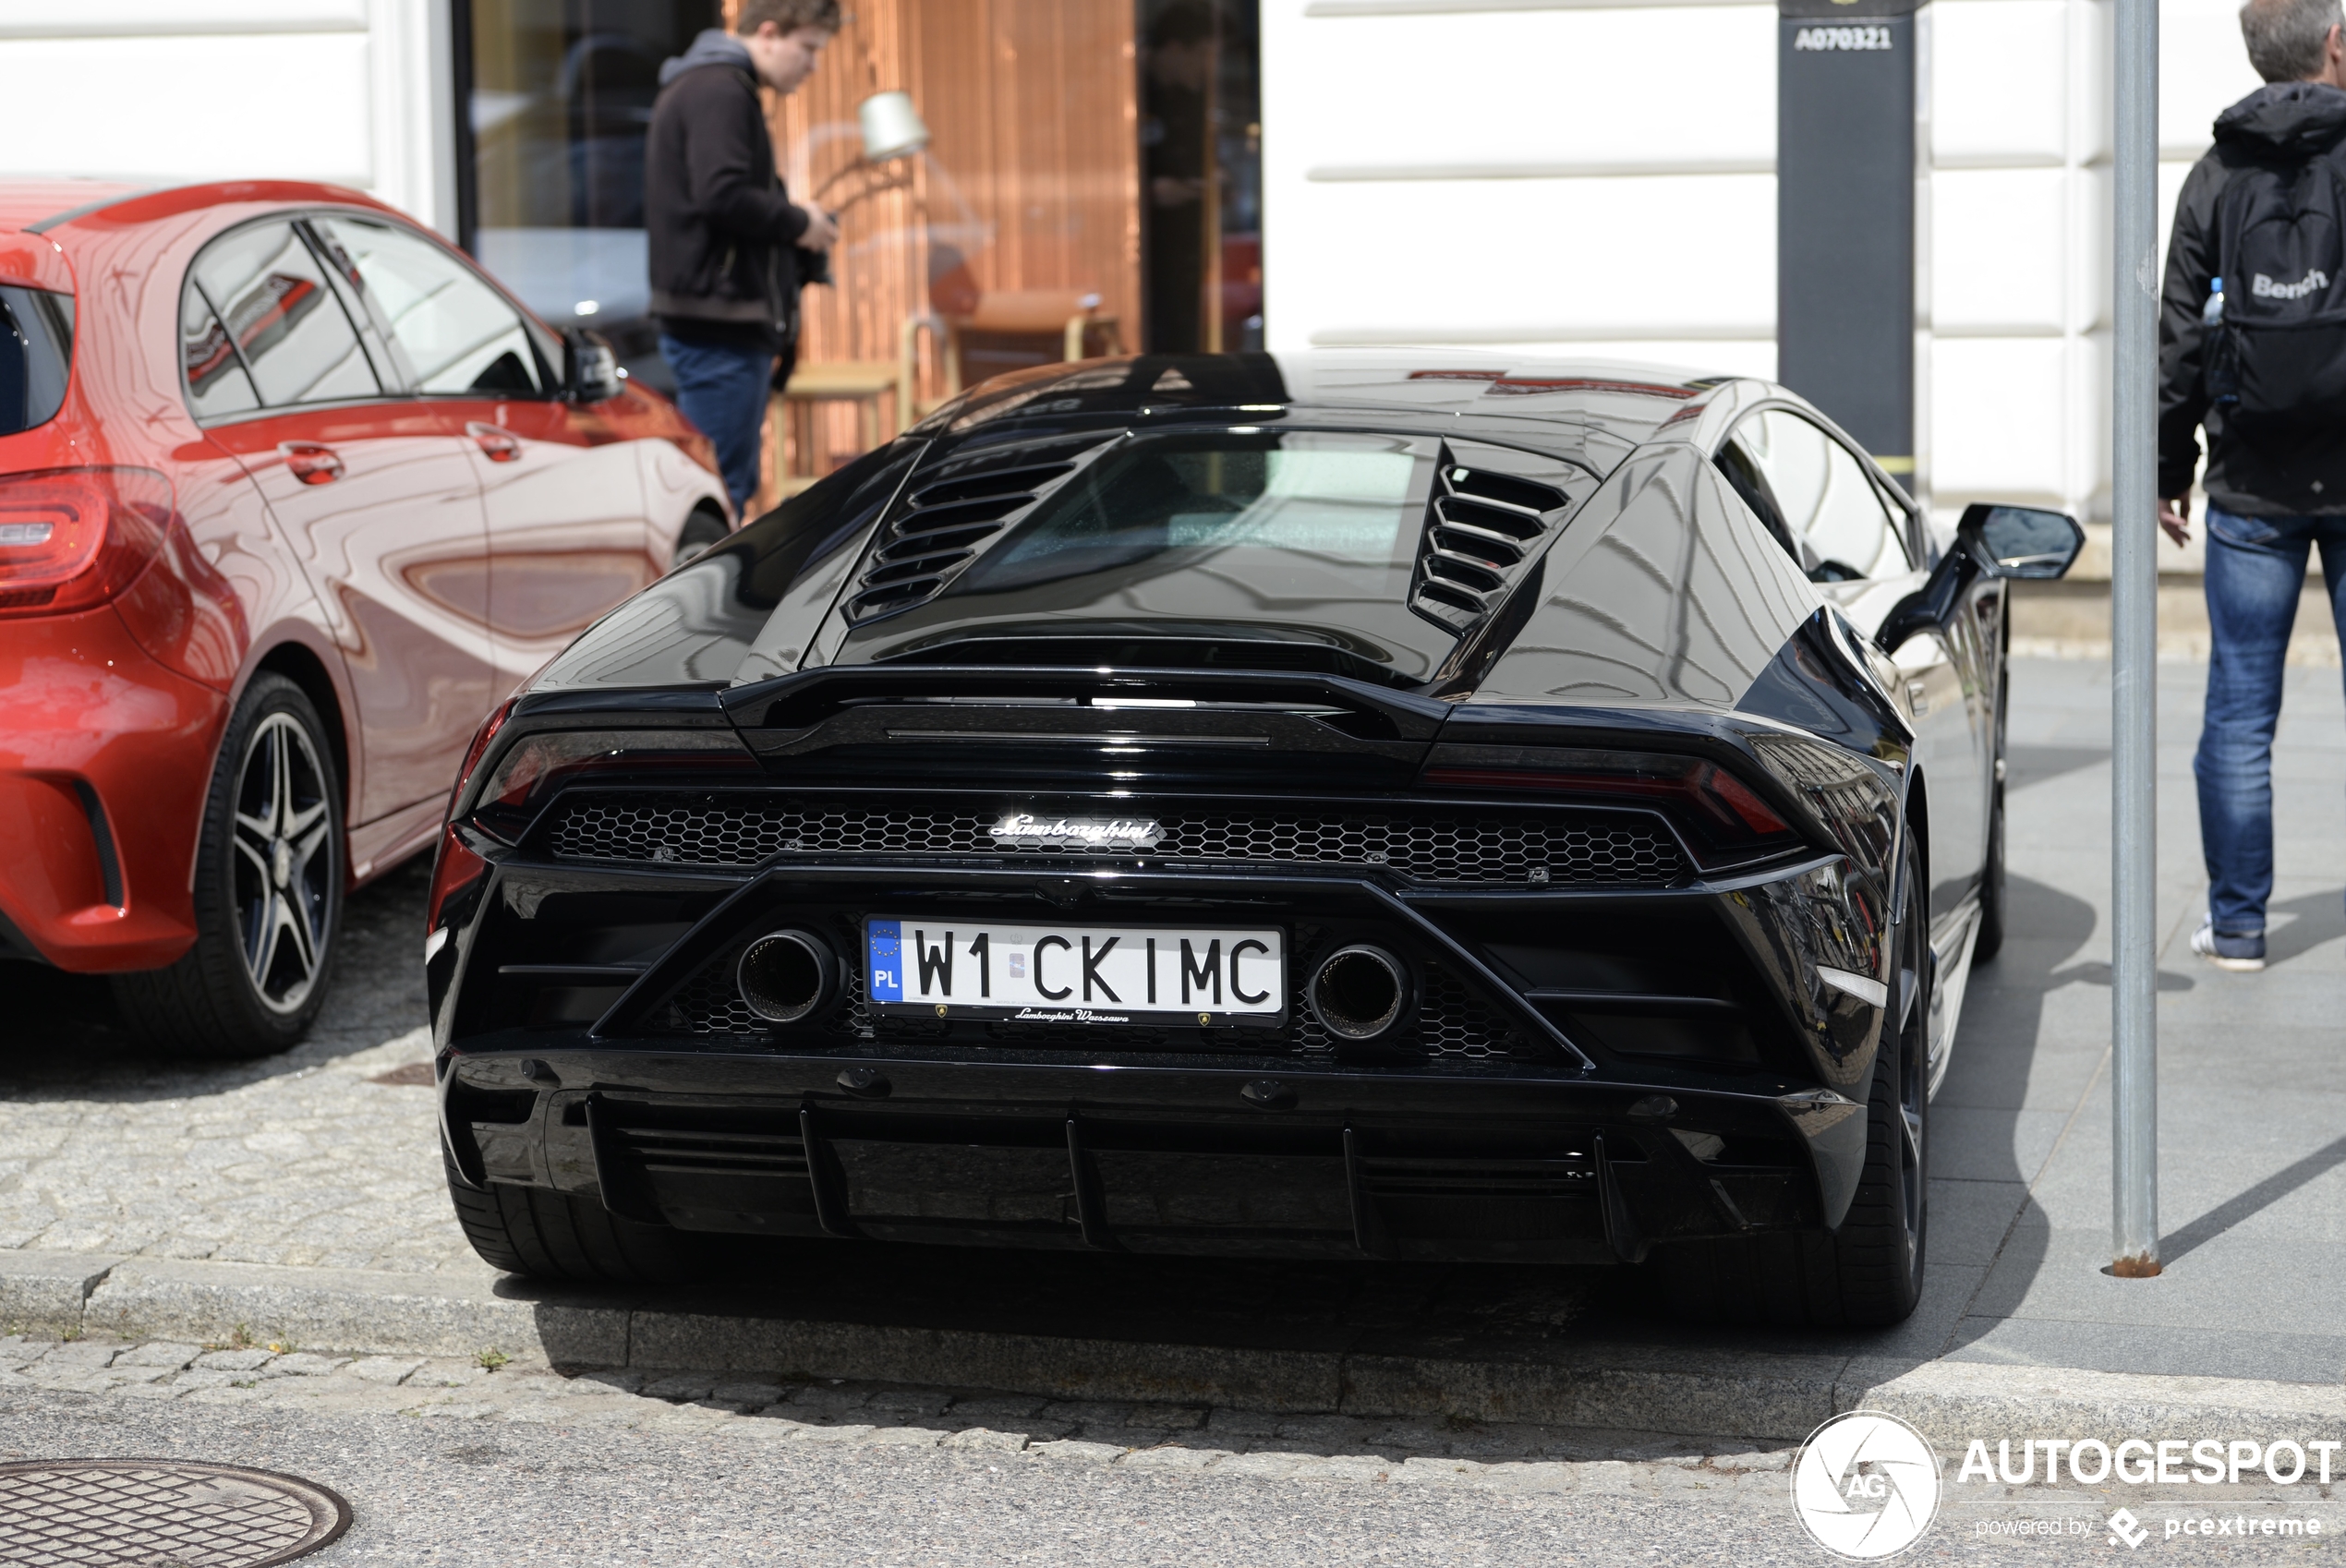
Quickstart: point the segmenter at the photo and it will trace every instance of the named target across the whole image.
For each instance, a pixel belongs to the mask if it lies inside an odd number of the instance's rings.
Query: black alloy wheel
[[[181,1055],[228,1059],[274,1055],[300,1040],[322,1005],[332,972],[344,885],[341,789],[317,709],[298,685],[266,671],[252,680],[230,721],[206,804],[194,891],[199,937],[187,953],[167,969],[117,977],[114,988],[118,1007],[136,1031],[155,1046]]]
[[[1886,1023],[1868,1097],[1867,1158],[1856,1194],[1838,1233],[1802,1239],[1816,1244],[1810,1322],[1854,1327],[1893,1325],[1910,1316],[1920,1297],[1927,1252],[1929,1025],[1936,974],[1929,940],[1928,893],[1911,831],[1902,865],[1902,911],[1896,929],[1901,956],[1894,1030]]]
[[[679,534],[671,554],[671,570],[683,565],[728,536],[728,528],[723,516],[705,508],[698,508],[689,515]]]
[[[1918,995],[1901,1032],[1894,1066],[1897,1118],[1895,1209],[1901,1244],[1898,1267],[1887,1296],[1893,1315],[1880,1321],[1902,1321],[1919,1300],[1927,1243],[1928,1204],[1928,1135],[1930,1080],[1929,1002],[1935,990],[1935,960],[1926,938],[1917,944],[1921,983],[1913,988]],[[1870,1173],[1873,1151],[1869,1141],[1868,1168]],[[1877,1070],[1878,1084],[1885,1075]]]

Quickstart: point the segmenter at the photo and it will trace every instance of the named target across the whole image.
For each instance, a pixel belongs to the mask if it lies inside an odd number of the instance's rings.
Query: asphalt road
[[[1804,1538],[1784,1501],[1755,1494],[1728,1503],[1651,1502],[1606,1492],[1540,1493],[1390,1478],[1322,1482],[1106,1466],[1042,1454],[744,1442],[728,1431],[669,1435],[383,1416],[321,1417],[279,1409],[131,1404],[86,1394],[0,1393],[0,1458],[113,1455],[200,1459],[294,1473],[335,1488],[354,1505],[354,1528],[313,1562],[516,1568],[577,1564],[760,1568],[765,1564],[949,1565],[1384,1565],[1553,1568],[1577,1564],[1823,1565],[1837,1561]],[[2046,1497],[2039,1502],[1947,1512],[1901,1562],[2038,1563],[2122,1557],[2103,1530],[2105,1502]],[[2334,1541],[2169,1541],[2146,1517],[2146,1562],[2287,1563],[2333,1561]],[[2077,1520],[2080,1531],[2053,1539],[1982,1537],[1983,1520],[2016,1517]]]
[[[1015,1455],[751,1448],[720,1440],[532,1429],[382,1417],[323,1421],[285,1413],[109,1405],[88,1396],[38,1395],[1,1403],[0,1455],[134,1454],[248,1464],[305,1476],[343,1491],[357,1516],[351,1534],[314,1560],[320,1563],[476,1564],[494,1568],[560,1564],[1519,1564],[1813,1562],[1816,1554],[1756,1521],[1619,1499],[1522,1497],[1377,1482],[1334,1485],[1130,1473]]]

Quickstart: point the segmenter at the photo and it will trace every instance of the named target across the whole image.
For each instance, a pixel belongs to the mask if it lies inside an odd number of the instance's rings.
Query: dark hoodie
[[[792,204],[780,177],[749,51],[739,40],[719,28],[701,31],[684,54],[664,62],[647,146],[646,200],[652,311],[676,335],[705,341],[740,341],[780,351],[795,337],[800,282],[820,275],[804,266],[812,254],[794,246],[808,225],[807,212]]]
[[[2221,410],[2211,408],[2205,380],[2203,314],[2214,279],[2225,275],[2217,209],[2234,171],[2249,163],[2295,163],[2332,152],[2346,137],[2346,92],[2319,82],[2269,83],[2226,110],[2214,121],[2214,147],[2191,169],[2178,200],[2163,286],[2160,319],[2159,495],[2171,499],[2187,494],[2199,456],[2197,428],[2206,426],[2209,457],[2202,482],[2211,502],[2237,514],[2264,518],[2346,512],[2346,440],[2323,452],[2267,453],[2226,436]]]

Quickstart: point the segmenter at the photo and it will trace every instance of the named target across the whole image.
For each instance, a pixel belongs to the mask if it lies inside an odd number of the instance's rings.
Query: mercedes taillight
[[[74,467],[0,475],[0,619],[68,613],[107,604],[129,586],[155,556],[171,526],[175,498],[170,481],[155,471],[130,467]]]

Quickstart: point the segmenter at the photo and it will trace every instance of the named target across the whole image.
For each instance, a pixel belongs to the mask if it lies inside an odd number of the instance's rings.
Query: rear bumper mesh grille
[[[1155,862],[1234,862],[1246,865],[1336,865],[1388,869],[1423,883],[1664,886],[1679,881],[1687,868],[1675,839],[1659,823],[1641,814],[1596,811],[1530,813],[1456,809],[1407,816],[1371,813],[1158,814],[1163,838],[1143,858]],[[996,816],[955,805],[933,810],[821,799],[671,795],[611,795],[574,800],[560,807],[550,831],[550,848],[561,857],[694,865],[753,866],[787,854],[973,856],[1047,859],[1133,855],[1129,848],[1095,850],[996,844],[989,832]]]

